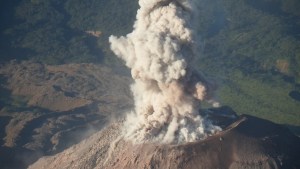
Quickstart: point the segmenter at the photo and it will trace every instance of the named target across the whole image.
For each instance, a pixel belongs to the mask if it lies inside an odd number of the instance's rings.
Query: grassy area
[[[299,13],[295,12],[293,5],[300,7],[298,2],[274,0],[268,1],[264,0],[258,1],[237,0],[221,1],[217,0],[207,1],[202,2],[207,9],[203,8],[201,22],[203,21],[207,24],[199,24],[199,28],[198,32],[202,35],[202,40],[205,44],[198,65],[200,69],[216,79],[220,85],[217,94],[223,105],[231,106],[238,114],[249,114],[274,121],[278,123],[300,126],[300,102],[290,97],[289,94],[292,91],[299,91],[300,77],[300,32],[295,30],[300,30],[300,22]]]
[[[265,82],[260,79],[244,76],[232,76],[230,80],[226,81],[224,85],[222,85],[219,91],[219,96],[222,101],[224,105],[230,105],[234,110],[240,114],[249,114],[257,116],[263,118],[271,120],[278,123],[296,125],[300,125],[300,105],[298,101],[294,100],[289,96],[289,92],[293,89],[293,86],[282,82],[284,84],[273,82]]]

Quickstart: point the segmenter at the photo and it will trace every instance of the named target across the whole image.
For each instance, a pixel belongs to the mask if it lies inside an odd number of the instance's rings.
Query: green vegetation
[[[120,35],[125,34],[129,31],[133,24],[134,17],[138,3],[130,0],[120,2],[116,0],[107,1],[105,0],[88,0],[84,1],[76,0],[50,0],[46,1],[36,0],[22,0],[19,2],[15,2],[14,6],[15,14],[11,18],[10,23],[4,22],[8,25],[14,24],[1,32],[1,50],[10,52],[3,53],[0,60],[4,61],[14,59],[31,59],[49,64],[59,64],[75,62],[76,63],[88,62],[99,63],[103,61],[115,61],[109,49],[108,36],[112,34]],[[99,38],[90,35],[85,31],[100,31],[101,34]],[[125,10],[120,9],[125,8]]]
[[[224,1],[214,0],[215,5],[211,5],[212,1],[204,1],[205,5],[210,10],[204,9],[203,14],[205,22],[209,25],[200,24],[198,32],[202,32],[205,43],[204,51],[199,62],[199,67],[207,73],[219,81],[220,87],[217,94],[223,104],[231,106],[234,110],[240,114],[250,114],[281,123],[300,126],[300,102],[294,99],[289,96],[290,91],[299,91],[300,77],[300,22],[299,13],[296,13],[292,4],[300,6],[300,4],[292,1],[287,2],[278,0],[248,1],[243,0],[233,1]]]
[[[250,114],[275,121],[281,123],[300,126],[300,102],[288,96],[291,91],[300,91],[300,0],[202,0],[199,11],[200,15],[197,33],[201,35],[203,44],[203,50],[199,57],[198,68],[218,81],[219,85],[217,95],[223,104],[231,107],[240,114]],[[136,0],[50,0],[46,1],[38,0],[13,0],[5,3],[1,2],[0,48],[2,52],[0,58],[1,63],[13,59],[31,59],[49,64],[79,63],[86,62],[101,63],[121,67],[120,61],[112,53],[109,48],[108,39],[109,35],[124,35],[131,31],[138,5]],[[93,36],[85,31],[100,31],[99,37]]]
[[[0,101],[2,109],[2,112],[8,112],[6,113],[14,112],[23,111],[28,109],[28,107],[27,103],[29,98],[28,98],[24,96],[10,95],[11,96],[7,97],[0,96]]]
[[[220,95],[225,105],[232,105],[232,106],[236,112],[250,114],[274,121],[279,123],[283,123],[296,125],[300,124],[299,102],[296,101],[289,97],[288,93],[292,87],[291,85],[283,86],[282,84],[274,82],[273,84],[268,83],[264,82],[260,79],[257,79],[245,76],[241,74],[241,76],[235,76],[230,79],[226,84],[221,87],[220,91]]]

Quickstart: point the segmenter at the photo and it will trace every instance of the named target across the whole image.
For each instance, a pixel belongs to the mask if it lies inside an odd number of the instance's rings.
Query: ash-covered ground
[[[141,168],[282,168],[299,168],[299,162],[300,140],[287,129],[274,123],[249,116],[238,117],[227,108],[213,109],[209,111],[201,111],[201,116],[206,116],[224,130],[204,140],[182,144],[158,144],[154,143],[134,144],[122,137],[124,118],[124,112],[132,108],[133,102],[128,87],[130,81],[128,77],[117,75],[109,69],[99,65],[87,64],[78,64],[51,66],[30,62],[12,62],[2,66],[0,70],[2,81],[1,92],[6,94],[6,99],[1,108],[1,130],[2,144],[0,154],[2,168],[26,168],[28,164],[32,168]]]
[[[296,168],[300,167],[298,152],[300,151],[300,141],[299,137],[295,136],[286,128],[274,123],[254,117],[245,115],[232,117],[222,115],[215,109],[209,114],[216,120],[225,125],[223,131],[204,140],[182,144],[154,144],[150,143],[136,144],[122,138],[120,132],[123,125],[121,121],[117,121],[101,131],[86,139],[80,143],[71,147],[63,152],[53,156],[43,157],[28,168],[33,169],[53,169],[60,168],[64,169],[73,168],[82,168],[96,169],[100,168],[111,169],[117,169],[121,168],[126,169],[138,168],[151,169],[177,168],[184,169],[190,169],[225,168],[238,169],[243,168],[250,169],[257,168],[261,169],[278,168],[282,169]]]
[[[2,131],[3,141],[2,161],[4,168],[20,168],[25,167],[42,155],[49,155],[32,164],[29,168],[131,168],[247,168],[300,168],[298,153],[300,149],[300,140],[287,129],[281,126],[268,121],[245,115],[239,117],[234,114],[226,114],[222,108],[217,109],[220,105],[214,94],[217,84],[203,73],[199,71],[195,63],[201,54],[200,36],[197,32],[197,19],[201,17],[199,11],[201,3],[196,0],[139,0],[139,6],[132,32],[120,37],[114,36],[109,37],[110,46],[115,55],[122,59],[131,71],[132,81],[125,77],[114,73],[103,65],[85,64],[75,64],[52,66],[30,62],[12,62],[1,66],[2,85],[1,92],[7,97],[2,97],[1,112],[4,130]],[[207,103],[216,109],[206,110],[200,110],[202,103]],[[128,89],[130,84],[131,93]]]
[[[109,68],[102,65],[86,64],[70,64],[66,65],[52,66],[31,62],[19,62],[13,61],[0,67],[1,87],[0,136],[1,136],[0,159],[1,168],[23,168],[43,155],[47,155],[57,153],[78,142],[90,135],[100,130],[111,120],[115,117],[121,116],[124,111],[132,107],[132,101],[128,86],[130,81],[128,77],[118,75]]]

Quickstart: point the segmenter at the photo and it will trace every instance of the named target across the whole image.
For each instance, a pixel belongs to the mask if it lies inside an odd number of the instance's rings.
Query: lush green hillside
[[[251,114],[285,124],[300,125],[300,20],[300,0],[201,0],[199,26],[197,33],[202,36],[203,49],[199,56],[198,67],[207,74],[215,78],[219,85],[217,96],[224,105],[230,105],[236,112]],[[31,59],[50,64],[60,64],[74,62],[93,62],[121,66],[120,62],[110,51],[107,39],[109,35],[124,35],[131,31],[137,8],[137,0],[50,0],[46,1],[38,0],[14,0],[5,2],[1,1],[1,14],[0,61],[4,62],[13,59]]]
[[[3,2],[2,8],[9,8],[9,11],[4,10],[0,21],[6,25],[1,31],[1,50],[7,52],[1,54],[1,60],[3,61],[15,58],[20,59],[31,59],[50,64],[60,64],[72,62],[90,62],[115,61],[108,47],[107,39],[110,34],[125,34],[129,31],[133,24],[137,7],[137,2],[131,0],[127,0],[120,2],[117,0],[87,0],[83,1],[77,0],[49,0],[45,1],[39,0],[15,0],[14,2],[8,3]],[[100,32],[100,37],[92,36],[89,32]]]
[[[300,1],[263,0],[257,1],[235,0],[223,1],[215,0],[204,2],[202,16],[203,16],[199,31],[202,36],[205,43],[203,53],[199,61],[199,65],[205,72],[218,79],[220,86],[218,96],[224,105],[230,105],[236,112],[251,114],[281,123],[300,125],[300,104],[299,100],[300,84],[300,15],[295,8],[300,9]],[[291,96],[294,91],[295,97]]]

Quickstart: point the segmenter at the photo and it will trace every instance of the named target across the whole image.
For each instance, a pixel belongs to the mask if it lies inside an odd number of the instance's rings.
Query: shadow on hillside
[[[285,124],[286,127],[296,135],[299,137],[300,137],[300,126],[291,125]]]

